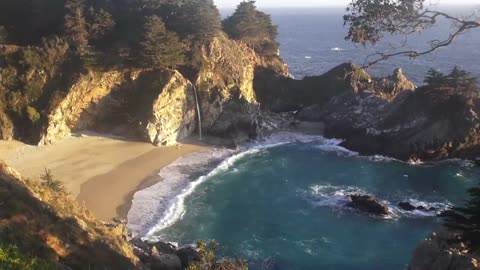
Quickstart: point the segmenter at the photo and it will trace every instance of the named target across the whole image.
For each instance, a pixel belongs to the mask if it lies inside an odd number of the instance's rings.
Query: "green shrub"
[[[200,257],[199,261],[193,262],[188,268],[188,270],[248,270],[248,264],[245,260],[237,258],[238,259],[232,259],[224,258],[220,260],[217,259],[216,254],[218,248],[218,244],[214,241],[210,241],[209,243],[198,241],[197,244],[199,257]]]
[[[32,123],[33,123],[37,122],[40,118],[40,113],[34,108],[30,106],[27,106],[26,110],[27,116]]]
[[[66,191],[64,185],[63,187],[63,183],[55,179],[53,175],[49,169],[45,168],[45,170],[44,174],[40,176],[40,177],[42,181],[42,185],[50,189],[55,192],[59,193],[63,193]]]
[[[10,245],[0,244],[0,269],[5,270],[53,270],[58,268],[54,263],[38,258],[28,257],[20,253],[20,252],[16,246]]]

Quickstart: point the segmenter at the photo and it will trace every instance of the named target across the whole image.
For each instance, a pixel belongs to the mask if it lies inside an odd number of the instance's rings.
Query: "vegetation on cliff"
[[[132,248],[125,239],[123,225],[106,225],[96,220],[85,208],[81,207],[72,199],[68,195],[54,178],[49,171],[42,177],[44,181],[27,181],[21,178],[18,174],[3,163],[0,163],[0,240],[0,268],[16,270],[23,269],[47,270],[58,269],[62,264],[75,269],[133,269],[138,260],[133,254]]]
[[[270,15],[269,15],[257,10],[255,5],[255,1],[244,1],[239,4],[234,13],[223,21],[223,25],[226,33],[232,38],[244,42],[258,53],[265,55],[276,55],[278,52],[279,46],[276,40],[278,33],[277,26],[273,25],[271,19]]]

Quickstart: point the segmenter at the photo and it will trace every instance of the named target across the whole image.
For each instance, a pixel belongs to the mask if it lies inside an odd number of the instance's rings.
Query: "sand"
[[[125,218],[135,192],[161,180],[159,177],[154,177],[163,167],[173,162],[181,156],[190,153],[206,149],[206,146],[199,144],[181,144],[170,147],[156,147],[147,143],[127,141],[122,139],[89,134],[66,138],[53,145],[45,146],[29,146],[17,141],[0,141],[0,158],[21,173],[23,177],[37,181],[46,168],[51,170],[55,178],[63,182],[68,192],[91,211],[99,219],[108,221],[115,217]]]

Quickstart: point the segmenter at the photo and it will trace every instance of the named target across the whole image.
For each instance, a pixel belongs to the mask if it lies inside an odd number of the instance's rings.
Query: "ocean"
[[[160,174],[164,181],[136,194],[128,217],[130,229],[152,241],[162,240],[175,243],[181,246],[194,244],[196,240],[216,240],[220,245],[219,255],[247,258],[251,270],[263,270],[266,264],[272,270],[307,270],[330,269],[340,270],[361,269],[405,269],[418,242],[442,226],[442,219],[436,216],[451,205],[460,205],[465,201],[467,188],[477,185],[480,169],[469,162],[455,160],[429,164],[410,164],[380,156],[362,156],[339,146],[339,140],[288,133],[278,133],[263,141],[244,147],[238,153],[220,149],[188,155],[162,170]],[[350,194],[372,194],[389,207],[390,215],[379,218],[347,208]],[[407,212],[397,205],[402,201],[433,210]]]
[[[308,76],[320,75],[341,63],[348,62],[363,65],[367,56],[377,52],[386,52],[393,51],[393,47],[398,47],[404,40],[397,37],[386,36],[386,39],[375,46],[360,46],[344,40],[347,30],[343,25],[343,18],[344,10],[340,8],[331,8],[317,9],[273,9],[264,11],[272,15],[273,22],[279,26],[279,38],[281,57],[289,66],[290,73],[298,79]],[[427,72],[431,67],[447,74],[455,65],[471,72],[475,77],[480,77],[480,29],[475,29],[460,36],[451,46],[443,48],[432,54],[412,59],[403,56],[393,57],[372,67],[369,71],[376,76],[391,75],[396,67],[401,67],[408,78],[417,84],[421,84]],[[428,40],[443,39],[449,35],[452,26],[447,23],[443,23],[422,33],[412,36],[404,48],[426,48]],[[450,14],[468,14],[471,8],[454,7],[449,9]],[[224,16],[232,11],[223,11]]]
[[[411,164],[380,156],[362,156],[339,146],[339,140],[288,133],[277,133],[266,139],[244,146],[239,150],[215,149],[185,156],[163,169],[159,175],[163,180],[158,184],[137,193],[128,216],[129,226],[134,233],[152,241],[161,240],[183,245],[194,244],[196,240],[216,240],[220,245],[219,255],[246,258],[252,270],[385,269],[397,270],[405,269],[418,242],[442,226],[442,219],[435,216],[451,205],[461,205],[466,197],[466,189],[478,184],[480,169],[467,162],[458,160],[423,164]],[[346,31],[342,25],[342,9],[280,9],[268,11],[280,29],[281,56],[288,65],[291,73],[297,78],[321,74],[343,62],[362,64],[366,55],[390,45],[382,44],[374,48],[357,46],[343,40]],[[406,75],[420,85],[427,70],[433,68],[447,73],[455,64],[480,77],[480,67],[477,63],[480,53],[480,30],[464,34],[455,44],[433,55],[412,60],[398,57],[374,66],[370,71],[377,76],[391,74],[395,68],[402,67]],[[354,193],[367,193],[375,196],[389,207],[390,215],[384,218],[373,217],[347,208],[348,196]],[[411,44],[421,44],[448,29],[449,25],[443,25],[415,38]],[[399,202],[409,202],[415,205],[435,209],[430,212],[415,211],[409,212],[398,208]]]

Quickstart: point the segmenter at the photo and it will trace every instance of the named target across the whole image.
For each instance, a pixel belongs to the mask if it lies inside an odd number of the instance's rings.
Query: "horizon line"
[[[317,5],[311,6],[307,5],[303,6],[271,6],[269,5],[265,6],[259,5],[258,8],[282,9],[287,8],[344,8],[348,6],[348,4],[342,5],[338,5],[332,4],[334,5]],[[459,7],[461,6],[466,7],[470,7],[474,6],[476,7],[480,7],[480,4],[459,3],[449,3],[447,4],[437,4],[434,6],[452,6]],[[231,8],[235,8],[238,6],[234,5],[232,6],[218,6],[216,7],[220,9]]]

